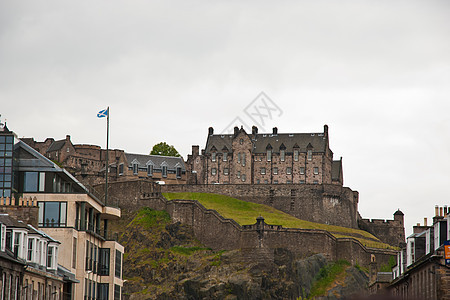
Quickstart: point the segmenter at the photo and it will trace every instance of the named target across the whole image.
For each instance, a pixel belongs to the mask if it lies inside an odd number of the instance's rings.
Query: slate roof
[[[160,168],[164,162],[167,164],[168,170],[175,170],[177,165],[181,166],[182,172],[186,170],[182,157],[161,156],[155,155],[147,155],[139,154],[125,153],[126,158],[128,163],[128,166],[131,167],[133,161],[137,161],[140,168],[145,168],[150,161],[152,162],[155,168]]]
[[[66,141],[65,139],[63,140],[54,141],[47,150],[47,152],[57,151],[61,149],[64,145]]]
[[[17,221],[17,220],[11,217],[7,214],[0,214],[0,222],[8,227],[17,228],[21,228],[28,229],[27,225],[25,223]]]
[[[326,148],[327,138],[324,133],[309,133],[277,134],[275,135],[271,133],[258,133],[253,141],[253,153],[266,153],[266,147],[270,144],[274,152],[278,152],[283,144],[287,152],[293,152],[294,146],[297,147],[300,152],[306,152],[309,144],[313,147],[313,152],[324,152]],[[224,135],[209,135],[205,149],[205,153],[210,153],[212,148],[215,147],[218,152],[222,152],[225,145],[230,153],[232,148],[233,134],[226,134]],[[252,139],[252,134],[248,136]]]
[[[333,161],[332,164],[331,174],[332,176],[332,180],[339,180],[342,173],[342,161],[340,160],[338,161]]]

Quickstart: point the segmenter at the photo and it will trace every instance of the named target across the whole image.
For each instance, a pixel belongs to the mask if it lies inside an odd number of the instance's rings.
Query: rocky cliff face
[[[202,246],[193,236],[189,227],[178,223],[172,223],[167,213],[147,209],[143,209],[114,225],[121,234],[120,242],[125,246],[124,267],[124,277],[126,281],[124,287],[124,299],[242,299],[307,299],[320,276],[321,272],[328,263],[324,257],[320,254],[298,260],[286,249],[276,249],[273,261],[247,261],[245,253],[238,251],[223,251],[215,252]],[[364,289],[367,284],[367,276],[362,272],[349,266],[339,281],[333,282],[320,299],[339,299]]]

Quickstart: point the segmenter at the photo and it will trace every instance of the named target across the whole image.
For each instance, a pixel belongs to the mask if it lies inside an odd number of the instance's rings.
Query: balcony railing
[[[87,232],[100,239],[102,239],[108,241],[118,241],[118,233],[110,230],[106,230],[106,231],[102,228],[101,228],[94,226],[95,224],[88,223],[88,221],[85,222],[84,227],[80,226],[82,225],[80,220],[77,220],[75,228],[78,230],[83,230]]]

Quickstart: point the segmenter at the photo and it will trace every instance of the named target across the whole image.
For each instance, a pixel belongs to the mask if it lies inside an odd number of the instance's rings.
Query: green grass
[[[140,225],[145,228],[150,228],[155,226],[159,226],[169,224],[171,219],[169,214],[165,211],[158,211],[147,207],[143,207],[145,208],[140,209],[137,215],[133,221],[136,224]]]
[[[176,253],[184,255],[189,256],[196,252],[196,251],[200,251],[211,250],[211,248],[200,247],[196,246],[192,247],[175,246],[169,249],[171,250],[171,251]]]
[[[339,261],[332,263],[321,268],[310,291],[310,294],[308,299],[312,299],[313,297],[325,295],[327,290],[333,282],[335,282],[337,278],[345,275],[345,271],[348,266],[350,266],[350,262],[343,260],[339,260]]]
[[[264,216],[266,224],[281,225],[286,228],[316,229],[325,230],[337,237],[355,238],[368,247],[394,249],[395,248],[387,244],[382,243],[374,236],[366,231],[338,226],[322,224],[298,219],[293,216],[266,205],[258,204],[244,201],[224,195],[205,193],[163,193],[164,197],[169,200],[181,199],[190,200],[198,200],[202,205],[208,209],[214,209],[224,217],[232,219],[241,225],[248,225],[255,224],[257,216]]]

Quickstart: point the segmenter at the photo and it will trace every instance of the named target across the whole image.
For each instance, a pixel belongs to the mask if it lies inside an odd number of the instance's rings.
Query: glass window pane
[[[65,225],[66,221],[66,209],[67,203],[65,202],[61,202],[60,205],[60,223],[61,225]]]
[[[38,173],[36,172],[25,172],[24,175],[24,192],[35,192],[37,191],[38,181]]]
[[[5,143],[5,136],[0,136],[0,143]]]
[[[40,174],[39,172],[39,191],[45,191],[45,173],[41,172]]]
[[[59,224],[59,202],[45,202],[45,226],[58,226]]]

